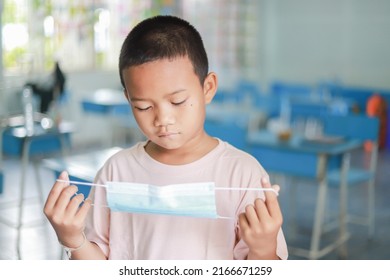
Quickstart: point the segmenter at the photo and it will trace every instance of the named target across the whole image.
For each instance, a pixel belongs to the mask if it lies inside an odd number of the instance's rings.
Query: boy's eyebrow
[[[172,92],[165,95],[165,97],[174,95],[180,93],[184,91],[186,91],[186,89],[180,89],[176,90]],[[134,102],[135,101],[147,101],[147,99],[139,98],[135,97],[131,97],[130,100]]]

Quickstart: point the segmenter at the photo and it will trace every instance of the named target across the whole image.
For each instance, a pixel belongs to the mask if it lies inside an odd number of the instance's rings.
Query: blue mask
[[[181,184],[162,186],[156,186],[144,184],[117,182],[107,182],[107,200],[109,208],[113,211],[120,211],[134,213],[142,213],[161,214],[196,217],[211,218],[218,218],[215,202],[215,187],[214,183],[201,183]]]

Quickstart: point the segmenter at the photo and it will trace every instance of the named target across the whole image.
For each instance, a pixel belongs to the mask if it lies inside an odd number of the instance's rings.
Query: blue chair
[[[354,87],[349,87],[343,86],[334,91],[331,92],[332,96],[335,97],[339,97],[341,98],[353,100],[353,101],[359,112],[365,112],[366,110],[366,105],[368,100],[373,93],[378,92],[380,92],[375,89],[366,88]]]
[[[225,141],[239,149],[245,150],[246,148],[247,127],[242,126],[236,123],[227,121],[228,122],[209,120],[206,119],[205,124],[205,131],[210,135],[214,137],[220,138],[221,140]]]
[[[367,225],[369,230],[369,237],[372,237],[374,233],[375,222],[374,218],[375,208],[375,177],[377,164],[378,152],[379,122],[378,118],[366,116],[367,115],[353,115],[339,116],[329,115],[324,120],[324,134],[332,136],[339,136],[361,140],[362,142],[367,141],[372,141],[372,148],[368,155],[369,160],[366,168],[363,163],[358,166],[354,163],[349,169],[346,184],[351,188],[361,184],[362,183],[367,182],[368,200],[368,213],[367,217],[358,217],[351,215],[347,218],[349,222]],[[328,181],[329,185],[338,186],[342,183],[340,179],[341,175],[339,171],[335,170],[328,173]]]
[[[236,102],[235,97],[234,97],[232,92],[226,89],[221,89],[219,87],[214,97],[213,98],[213,102],[222,103],[231,101],[232,102]]]
[[[299,118],[315,118],[319,120],[321,120],[327,115],[330,113],[328,105],[320,102],[302,101],[291,100],[290,103],[290,108],[291,120],[293,121]]]
[[[242,79],[237,83],[234,91],[236,95],[238,104],[239,103],[246,102],[250,101],[252,105],[254,105],[258,104],[258,99],[261,94],[261,92],[257,84],[253,81]]]
[[[255,108],[260,111],[266,113],[266,114],[268,118],[272,118],[276,117],[280,115],[281,107],[281,99],[279,96],[268,94],[262,94],[258,96],[256,101]]]
[[[270,93],[274,95],[292,97],[290,96],[301,97],[307,97],[311,95],[313,90],[313,87],[309,85],[301,83],[296,83],[281,81],[275,81],[271,83],[270,88]]]

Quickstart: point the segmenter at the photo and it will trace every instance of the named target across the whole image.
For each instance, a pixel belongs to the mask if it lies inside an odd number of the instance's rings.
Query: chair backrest
[[[315,118],[319,120],[321,120],[328,115],[329,115],[329,110],[328,105],[324,103],[310,102],[300,102],[290,101],[290,117],[291,121],[298,120],[296,119],[303,118],[305,119],[310,118]]]
[[[250,105],[254,105],[258,104],[258,99],[261,94],[261,92],[259,86],[253,81],[241,79],[242,80],[239,80],[235,87],[233,91],[233,93],[235,96],[235,101],[239,103],[244,103],[246,102],[252,104]]]
[[[295,83],[280,81],[273,81],[270,86],[270,90],[271,94],[281,96],[297,96],[306,97],[310,96],[313,90],[312,86],[306,84],[300,83]]]
[[[364,141],[370,141],[377,142],[379,135],[379,119],[376,117],[372,117],[365,115],[361,114],[357,115],[351,114],[341,116],[329,115],[324,118],[324,134],[328,135],[339,136],[343,136],[348,138],[352,138]]]
[[[209,120],[206,119],[205,124],[205,129],[207,133],[214,137],[220,138],[221,140],[226,141],[237,148],[244,150],[246,149],[247,127],[240,126],[239,124],[231,122],[221,122]]]
[[[379,119],[376,117],[371,117],[363,114],[355,115],[349,114],[342,116],[326,116],[324,123],[324,134],[329,135],[344,136],[344,137],[357,139],[363,141],[371,141],[372,147],[370,154],[369,168],[371,172],[375,172],[377,164],[378,150],[379,128]]]

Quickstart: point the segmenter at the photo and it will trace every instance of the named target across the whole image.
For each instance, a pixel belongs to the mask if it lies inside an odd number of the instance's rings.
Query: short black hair
[[[171,59],[182,56],[188,56],[193,65],[195,73],[198,77],[202,85],[208,73],[208,60],[201,36],[197,30],[188,22],[178,17],[165,15],[160,15],[146,19],[139,23],[132,29],[123,42],[119,58],[119,69],[120,79],[123,87],[125,87],[123,76],[123,70],[133,66],[137,66],[149,62],[161,59]]]

